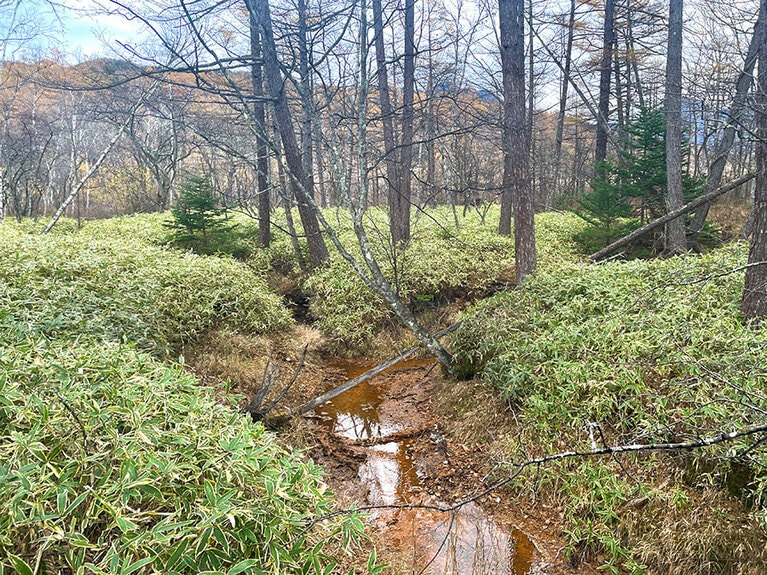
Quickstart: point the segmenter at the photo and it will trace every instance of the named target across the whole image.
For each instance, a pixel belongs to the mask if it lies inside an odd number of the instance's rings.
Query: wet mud
[[[521,575],[546,572],[536,547],[530,537],[511,522],[496,520],[485,511],[479,502],[470,501],[449,512],[435,510],[455,505],[457,495],[440,491],[438,478],[462,473],[451,462],[445,439],[431,410],[428,388],[433,361],[424,359],[403,361],[384,373],[351,389],[317,409],[312,418],[318,428],[326,434],[324,444],[330,455],[346,454],[341,459],[347,474],[335,473],[342,481],[340,489],[351,496],[357,506],[368,507],[372,522],[382,538],[402,557],[408,557],[407,572],[423,574],[478,575],[504,574]],[[337,360],[328,365],[326,385],[329,389],[357,376],[373,366],[365,363]]]

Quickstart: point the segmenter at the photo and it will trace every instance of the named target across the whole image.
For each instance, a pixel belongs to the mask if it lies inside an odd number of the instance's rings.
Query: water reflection
[[[527,536],[516,528],[497,524],[477,504],[469,503],[451,514],[422,509],[389,511],[375,516],[386,519],[388,536],[404,549],[412,549],[417,560],[418,571],[428,574],[465,575],[494,575],[498,573],[527,574],[533,566],[534,546]],[[415,503],[423,501],[423,492],[413,459],[411,440],[386,441],[387,437],[406,428],[404,423],[382,419],[379,409],[384,399],[380,386],[382,375],[343,393],[318,409],[321,424],[334,434],[355,441],[363,440],[367,457],[358,470],[359,479],[368,489],[367,502],[371,504],[392,505],[405,502]],[[369,369],[372,365],[339,360],[332,365],[342,371],[347,381]],[[389,373],[412,367],[428,367],[430,363],[418,358],[395,366]],[[376,444],[374,438],[383,438],[383,442]]]
[[[418,542],[424,555],[431,557],[431,562],[423,573],[453,575],[487,575],[501,573],[511,573],[515,575],[525,575],[532,567],[534,547],[528,538],[519,530],[496,524],[477,504],[469,503],[452,514],[438,518],[432,513],[433,521],[418,530]]]
[[[414,502],[413,496],[421,491],[421,486],[412,457],[409,440],[401,442],[389,442],[369,448],[367,460],[360,466],[358,474],[361,480],[368,487],[368,501],[377,504],[392,505],[405,502]]]
[[[400,426],[382,423],[380,419],[378,409],[382,401],[380,390],[369,382],[365,382],[343,393],[319,408],[318,412],[322,417],[321,422],[331,431],[337,435],[353,440],[368,439],[384,436],[395,432],[400,429]]]

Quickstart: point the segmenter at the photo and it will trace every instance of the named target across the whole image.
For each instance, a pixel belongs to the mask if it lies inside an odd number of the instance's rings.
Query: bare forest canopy
[[[679,212],[641,248],[647,253],[679,254],[699,247],[710,204],[702,201],[688,224],[680,211],[691,200],[758,171],[767,159],[767,114],[760,105],[767,88],[754,89],[758,61],[767,61],[767,0],[720,3],[672,1],[632,0],[526,2],[521,0],[469,3],[363,0],[358,3],[251,0],[216,2],[98,0],[80,14],[120,16],[141,32],[136,41],[117,41],[112,57],[68,66],[65,56],[32,57],[22,48],[44,32],[23,18],[31,6],[23,0],[5,0],[0,7],[10,17],[2,45],[0,164],[0,217],[51,216],[46,232],[64,215],[88,218],[134,212],[179,209],[179,192],[194,178],[203,177],[223,208],[244,210],[257,218],[259,246],[270,246],[274,207],[286,208],[288,232],[303,270],[325,264],[333,247],[447,369],[451,356],[416,322],[375,259],[363,223],[368,206],[386,205],[393,260],[409,240],[413,207],[441,204],[477,209],[500,202],[499,234],[514,235],[515,283],[520,284],[537,269],[534,213],[555,208],[576,210],[593,227],[582,243],[595,253],[643,224]],[[362,257],[358,260],[341,244],[334,229],[319,209],[332,205],[350,209]],[[762,268],[751,267],[743,309],[748,317],[767,315],[767,295],[753,278]],[[756,213],[751,222],[758,240],[767,217]],[[755,247],[750,263],[767,260],[767,245]],[[745,184],[734,193],[749,194]],[[758,175],[754,187],[765,187]]]
[[[253,87],[252,69],[263,59],[255,51],[245,2],[195,3],[194,9],[171,1],[151,4],[101,2],[101,7],[131,20],[144,34],[141,44],[112,45],[110,57],[68,65],[66,36],[59,51],[41,54],[39,37],[57,34],[55,30],[32,29],[18,14],[29,2],[16,0],[0,3],[6,30],[1,40],[5,59],[0,77],[0,164],[4,215],[50,216],[114,134],[134,104],[156,78],[161,81],[127,125],[125,133],[97,173],[69,207],[67,214],[87,218],[168,209],[187,174],[211,173],[215,190],[228,203],[255,210],[258,192],[258,139],[268,139],[268,184],[273,202],[289,196],[289,180],[268,94]],[[368,7],[370,87],[366,114],[369,160],[369,204],[386,204],[393,177],[402,186],[397,169],[406,160],[412,204],[441,203],[467,205],[498,200],[503,187],[503,83],[497,33],[498,9],[492,2],[389,2],[380,7],[380,34],[375,2]],[[600,78],[604,68],[605,4],[576,0],[539,2],[524,6],[525,120],[529,143],[529,184],[537,210],[570,206],[588,186],[593,175],[595,137],[600,120],[608,126],[608,158],[616,157],[642,108],[663,106],[668,11],[665,3],[648,0],[615,2],[609,73],[608,117],[599,118]],[[356,124],[359,89],[359,12],[350,3],[269,1],[274,38],[295,129],[313,181],[313,194],[320,206],[339,205],[348,189],[358,190]],[[685,5],[683,103],[684,171],[693,178],[705,177],[724,129],[758,10],[757,2],[714,3],[698,0]],[[753,120],[749,111],[739,128],[726,174],[735,178],[750,171],[753,152]],[[406,13],[414,5],[412,63],[406,56]],[[254,104],[264,100],[266,127],[261,137],[254,125]],[[412,106],[408,109],[406,75],[413,72]],[[96,17],[99,9],[93,4],[87,16]]]

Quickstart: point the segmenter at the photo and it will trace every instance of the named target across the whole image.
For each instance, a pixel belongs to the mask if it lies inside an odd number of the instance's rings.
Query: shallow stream
[[[414,371],[420,374],[412,385],[417,385],[432,364],[430,360],[417,359],[401,362],[386,372],[345,392],[316,410],[319,423],[341,441],[350,442],[365,453],[358,469],[358,478],[367,493],[365,505],[381,506],[404,504],[444,505],[432,496],[424,483],[429,480],[420,459],[421,450],[415,449],[415,441],[426,441],[433,450],[442,446],[438,440],[409,433],[413,427],[412,406],[389,393],[397,378],[407,373],[412,381]],[[515,527],[497,523],[478,504],[471,502],[449,513],[424,508],[408,509],[379,509],[373,516],[399,550],[412,556],[413,573],[464,575],[529,574],[534,568],[536,557],[535,547],[527,535]],[[349,380],[368,370],[372,365],[338,360],[332,364]]]

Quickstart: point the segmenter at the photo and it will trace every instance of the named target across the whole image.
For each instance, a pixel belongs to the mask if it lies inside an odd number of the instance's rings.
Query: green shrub
[[[592,225],[593,229],[578,238],[588,252],[593,253],[650,220],[658,218],[666,213],[667,186],[664,111],[662,106],[640,107],[636,119],[625,127],[625,135],[616,159],[601,162],[596,169],[588,190],[583,190],[576,200],[579,209],[575,212]],[[628,248],[633,256],[644,255],[649,252],[663,251],[663,242],[651,237],[664,234],[662,227],[653,234],[646,236],[637,242],[638,248]],[[685,203],[691,201],[703,192],[703,182],[685,173],[681,176]],[[689,146],[681,146],[686,151]]]
[[[95,573],[324,573],[335,564],[327,552],[337,552],[361,534],[361,521],[355,516],[314,525],[314,520],[332,510],[319,470],[299,453],[286,453],[261,426],[215,402],[210,390],[200,387],[192,376],[157,363],[152,358],[125,346],[100,342],[60,343],[19,334],[10,339],[6,330],[0,346],[0,572]]]
[[[465,317],[463,326],[450,340],[465,376],[476,373],[496,386],[514,408],[520,432],[518,442],[528,456],[575,449],[589,450],[596,444],[662,443],[717,434],[761,422],[766,404],[764,366],[767,362],[767,332],[746,326],[738,313],[744,273],[729,273],[746,262],[746,245],[736,243],[701,257],[689,256],[660,261],[612,262],[598,266],[573,263],[535,275],[523,288],[506,292],[477,304]],[[650,488],[641,480],[613,483],[611,500],[604,499],[606,478],[626,473],[615,461],[587,462],[576,472],[571,464],[545,466],[541,473],[567,499],[569,528],[574,546],[585,542],[597,553],[606,553],[609,565],[634,572],[628,537],[616,531],[617,517],[632,513],[621,504]],[[707,470],[687,475],[687,487],[725,486],[733,453],[750,469],[761,470],[767,462],[763,450],[751,449],[748,440],[697,451],[682,467]],[[661,473],[680,460],[647,457],[648,474]],[[767,476],[758,473],[747,488],[757,501],[767,486]],[[586,467],[601,477],[584,481]]]
[[[405,249],[397,254],[395,267],[387,235],[386,213],[382,210],[369,210],[366,222],[376,255],[385,274],[404,301],[412,306],[461,298],[476,298],[514,281],[514,238],[497,235],[498,208],[491,209],[484,222],[474,212],[460,219],[456,228],[453,214],[445,207],[433,209],[413,223],[412,239]],[[362,345],[394,318],[384,300],[364,285],[346,261],[334,254],[329,266],[315,271],[306,282],[306,288],[312,294],[311,312],[325,333],[348,345]],[[540,268],[545,269],[576,258],[572,235],[586,225],[572,214],[541,214],[536,218]],[[359,256],[355,237],[348,221],[340,216],[336,221],[340,229],[339,236],[348,250]]]
[[[576,234],[573,238],[581,247],[584,254],[592,254],[602,249],[614,241],[627,235],[637,229],[640,225],[638,220],[616,220],[608,227],[597,225],[592,225],[585,228]],[[651,245],[647,245],[646,239],[642,242],[636,242],[624,250],[624,259],[627,251],[630,258],[637,255],[648,255],[650,250]],[[649,235],[650,243],[652,243],[652,235]]]
[[[220,199],[214,194],[209,176],[193,176],[180,190],[177,205],[171,209],[172,219],[164,224],[174,232],[168,239],[168,243],[204,255],[220,254],[243,258],[249,255],[249,249],[246,243],[242,241],[243,231],[233,222],[228,210],[220,205]]]
[[[232,260],[179,253],[156,246],[136,237],[133,232],[143,219],[118,219],[116,229],[129,228],[114,235],[108,223],[88,225],[78,232],[42,236],[26,234],[11,226],[0,228],[0,239],[7,248],[0,255],[0,312],[48,337],[77,337],[82,334],[106,340],[132,343],[162,356],[177,352],[182,344],[191,341],[212,327],[223,326],[249,333],[263,333],[283,329],[292,323],[288,313],[262,279],[245,266]],[[158,223],[153,216],[148,227],[154,229]]]
[[[260,277],[235,260],[176,253],[139,238],[142,234],[156,240],[161,236],[162,218],[148,216],[90,223],[80,231],[65,225],[49,236],[30,235],[38,226],[28,223],[0,226],[0,377],[0,573],[57,573],[68,574],[327,573],[337,568],[335,559],[362,534],[362,521],[354,514],[324,520],[333,505],[319,470],[301,454],[281,448],[262,426],[216,402],[213,394],[178,366],[168,367],[157,360],[219,324],[241,332],[262,333],[291,326],[289,315]],[[136,348],[153,351],[154,358]]]

